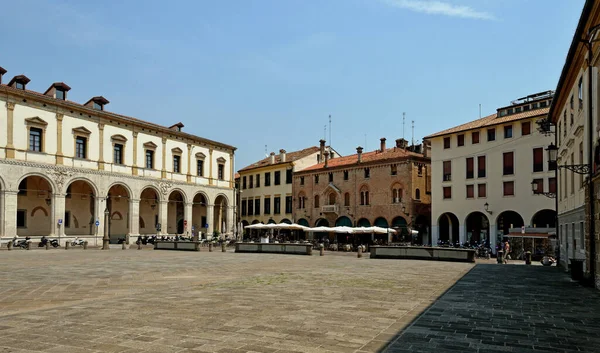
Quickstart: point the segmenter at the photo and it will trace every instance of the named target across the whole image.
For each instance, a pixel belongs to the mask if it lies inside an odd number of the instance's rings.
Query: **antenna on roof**
[[[412,130],[411,141],[411,145],[414,146],[414,120],[410,121],[412,122]]]
[[[364,136],[365,140],[365,151],[368,151],[367,146],[367,135],[365,132]]]
[[[402,138],[405,139],[405,115],[406,113],[404,112],[402,113],[403,115],[402,123],[403,127],[403,134]]]
[[[481,119],[482,116],[480,115],[482,115],[481,110],[481,104],[479,104],[479,118]]]
[[[332,146],[331,141],[331,115],[329,115],[329,145],[331,150],[331,144]]]
[[[269,155],[267,151],[267,146],[265,143],[265,157],[268,157]]]
[[[323,139],[326,140],[327,126],[328,125],[324,125],[324,135]]]

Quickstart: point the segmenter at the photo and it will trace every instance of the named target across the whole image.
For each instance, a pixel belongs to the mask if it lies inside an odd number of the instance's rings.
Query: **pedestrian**
[[[509,242],[507,241],[505,244],[504,252],[503,257],[503,263],[506,264],[508,263],[510,248],[511,247]]]

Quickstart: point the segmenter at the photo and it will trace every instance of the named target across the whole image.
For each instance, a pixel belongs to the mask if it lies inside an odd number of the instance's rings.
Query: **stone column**
[[[63,156],[62,144],[63,140],[63,114],[59,113],[56,113],[57,127],[57,142],[56,163],[58,164],[62,164],[64,163]]]
[[[226,210],[226,221],[227,233],[234,235],[233,232],[235,220],[234,211],[234,206],[228,206]]]
[[[1,235],[8,238],[11,238],[17,235],[17,218],[18,196],[18,191],[14,191],[4,190],[3,216],[2,218],[4,225],[4,233]]]
[[[191,233],[191,229],[193,222],[193,214],[192,209],[193,203],[185,203],[184,206],[184,220],[187,221],[187,225],[184,228],[184,234],[187,236],[191,236],[192,232]]]
[[[431,230],[431,245],[433,246],[437,246],[437,243],[439,239],[439,226],[437,225],[432,225]]]
[[[187,144],[188,157],[187,170],[187,181],[189,184],[192,180],[191,170],[192,152],[192,146],[191,144]],[[188,219],[188,223],[189,225],[189,221]]]
[[[212,185],[213,183],[213,148],[209,149],[209,185]],[[212,219],[209,223],[209,226],[212,222]]]
[[[459,240],[460,244],[463,244],[466,240],[466,224],[460,224],[459,227]]]
[[[497,234],[496,225],[494,221],[494,223],[490,222],[489,227],[489,235],[488,233],[489,243],[490,247],[493,254],[496,254]]]
[[[133,153],[132,174],[134,175],[138,175],[138,166],[137,164],[138,160],[138,153],[137,155],[138,147],[138,132],[134,131],[133,134]]]
[[[234,187],[235,178],[234,167],[234,152],[230,153],[230,161],[229,159],[230,165],[230,178],[229,187],[232,188]]]
[[[52,205],[51,232],[50,236],[55,236],[61,238],[65,236],[64,227],[65,206],[66,202],[65,194],[55,193],[57,194],[53,194]],[[62,223],[59,227],[58,220],[61,219]]]
[[[159,202],[159,218],[161,225],[161,230],[160,234],[162,235],[166,235],[167,234],[168,216],[168,200],[162,200],[160,201]]]
[[[139,218],[140,214],[139,210],[140,206],[140,199],[129,199],[129,215],[130,213],[129,222],[129,237],[139,237]]]
[[[99,152],[98,169],[100,170],[104,170],[104,161],[103,157],[104,151],[103,152],[104,142],[104,124],[102,123],[98,123],[99,133]]]
[[[166,164],[166,145],[167,139],[168,138],[164,137],[162,139],[162,161],[161,176],[163,179],[167,177]]]
[[[106,226],[104,218],[104,213],[106,206],[105,197],[96,197],[95,212],[94,217],[95,221],[99,221],[99,226],[94,230],[94,234],[96,238],[94,244],[96,246],[102,243],[102,238],[104,234],[104,230]],[[94,225],[95,227],[95,222]]]
[[[214,230],[214,205],[210,204],[206,206],[206,215],[208,226],[209,224],[207,231],[206,229],[207,235],[212,235]],[[206,225],[202,225],[203,228]]]
[[[14,113],[15,103],[8,102],[6,103],[7,111],[7,125],[6,129],[7,133],[7,142],[6,149],[5,154],[6,152],[6,158],[13,159],[15,158],[15,151],[13,138],[14,130],[13,122],[14,120]],[[16,212],[15,214],[15,220],[16,218]]]

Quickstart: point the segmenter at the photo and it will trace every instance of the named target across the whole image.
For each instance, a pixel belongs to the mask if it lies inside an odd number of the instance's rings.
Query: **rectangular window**
[[[468,157],[470,158],[466,158],[466,177],[467,179],[471,179],[474,178],[474,158],[472,157]]]
[[[256,188],[259,188],[260,186],[260,174],[256,174]]]
[[[319,175],[315,175],[314,178],[314,183],[317,184],[319,183]]]
[[[349,173],[348,171],[344,171],[343,174],[344,179],[345,181],[349,180]]]
[[[30,128],[29,135],[29,150],[32,151],[38,152],[42,152],[42,135],[43,133],[42,129],[36,128]]]
[[[243,199],[245,200],[242,200],[242,205],[241,203],[242,211],[242,216],[246,216],[247,214],[247,200]]]
[[[292,169],[287,169],[286,172],[286,184],[291,184],[292,182]]]
[[[551,193],[557,194],[556,193],[556,178],[554,177],[550,177],[549,179],[548,177],[549,191]]]
[[[364,168],[364,178],[370,178],[370,168]]]
[[[573,171],[571,174],[571,194],[574,194],[575,190],[575,174]],[[574,155],[574,153],[571,153],[571,163],[574,164],[575,164]]]
[[[55,92],[55,98],[61,100],[65,100],[65,92],[62,90],[56,89]]]
[[[197,176],[203,176],[203,167],[204,161],[202,160],[197,160]]]
[[[265,175],[265,185],[264,183],[265,187],[266,187],[270,186],[271,182],[271,174],[270,172],[266,172]]]
[[[275,197],[274,200],[274,214],[280,214],[280,197]]]
[[[544,189],[544,179],[538,178],[540,179],[534,179],[533,182],[534,183],[536,184],[536,193],[543,193]]]
[[[70,228],[71,213],[72,212],[66,211],[64,217],[64,227],[66,228]]]
[[[585,235],[584,222],[580,222],[580,235],[579,233],[580,248],[583,250],[585,247]]]
[[[285,213],[287,214],[291,214],[292,212],[293,205],[292,196],[286,196],[285,201],[286,202],[285,207]]]
[[[580,102],[580,108],[582,107],[583,97],[583,76],[579,79],[578,86],[578,98]]]
[[[495,128],[492,128],[487,130],[487,140],[488,142],[495,141],[496,137],[496,132]]]
[[[122,159],[123,155],[123,145],[119,144],[114,144],[114,163],[117,164],[122,165],[123,163]]]
[[[333,181],[333,177],[334,177],[333,173],[328,173],[329,182],[332,183]]]
[[[302,185],[303,187],[304,183],[304,177],[300,177],[300,185]]]
[[[390,166],[391,170],[391,172],[390,170],[392,176],[398,175],[397,174],[397,166],[398,165],[394,164]]]
[[[443,198],[446,199],[451,199],[452,194],[451,191],[451,187],[449,186],[445,187],[443,187]]]
[[[472,144],[478,144],[480,140],[480,135],[479,131],[475,131],[477,132],[472,132]]]
[[[507,182],[503,182],[503,195],[506,196],[514,196],[514,181],[505,181]]]
[[[522,134],[523,136],[528,135],[530,135],[531,131],[531,123],[527,121],[528,122],[522,122],[521,126],[522,130]]]
[[[464,146],[465,141],[465,137],[464,134],[459,134],[461,135],[457,135],[457,146],[459,147]]]
[[[256,198],[254,201],[254,214],[256,215],[260,215],[260,198]]]
[[[486,176],[486,156],[478,156],[477,160],[478,166],[478,178],[485,178]]]
[[[478,198],[486,198],[487,196],[487,191],[486,184],[478,184]]]
[[[572,126],[574,122],[574,115],[572,112],[570,115],[570,126]]]
[[[503,154],[503,175],[513,175],[514,173],[514,153],[512,152],[506,152],[504,153]]]
[[[513,136],[512,125],[506,125],[508,126],[504,126],[504,137],[505,139],[512,138]]]
[[[173,172],[176,173],[180,173],[180,156],[176,156],[178,155],[174,156],[173,157]]]
[[[466,185],[466,197],[467,199],[471,199],[474,198],[474,185]]]
[[[145,168],[149,169],[153,169],[154,151],[150,150],[146,150],[145,155]]]
[[[444,149],[449,149],[450,147],[450,137],[445,137],[443,140]]]
[[[254,203],[252,199],[248,200],[248,215],[250,216],[254,215],[254,209],[253,211],[254,205]]]
[[[27,227],[26,220],[27,210],[17,210],[17,228],[25,228]]]
[[[279,185],[281,184],[280,180],[280,176],[281,172],[279,171],[275,171],[274,174],[274,185]]]
[[[539,147],[541,148],[534,148],[533,151],[533,172],[541,172],[544,170],[543,165],[543,148]]]
[[[222,164],[219,164],[218,167],[218,179],[220,180],[224,180],[224,167],[226,167]]]
[[[87,154],[86,153],[86,144],[87,140],[85,137],[77,136],[76,139],[76,158],[81,158],[85,159]]]
[[[18,89],[24,90],[25,89],[25,85],[24,84],[20,82],[16,82],[15,87]]]
[[[269,197],[265,197],[264,200],[264,210],[263,210],[265,215],[269,215],[271,212],[271,198]]]
[[[246,189],[247,187],[247,178],[248,177],[244,176],[242,178],[242,189]]]
[[[249,184],[248,186],[251,190],[254,186],[253,179],[253,175],[250,175],[249,178]]]
[[[444,161],[443,164],[443,181],[451,181],[451,161]]]

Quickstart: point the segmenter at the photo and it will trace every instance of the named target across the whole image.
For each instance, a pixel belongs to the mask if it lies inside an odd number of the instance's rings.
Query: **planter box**
[[[179,241],[164,241],[156,241],[154,245],[154,250],[172,250],[193,251],[200,251],[201,242]]]
[[[282,243],[236,243],[236,253],[274,253],[285,254],[308,255],[312,255],[312,244],[304,244]]]
[[[392,246],[370,246],[370,258],[399,259],[409,259],[428,260],[447,261],[470,262],[475,262],[475,250],[471,249],[460,249],[431,247],[418,247],[400,246],[396,247]]]

